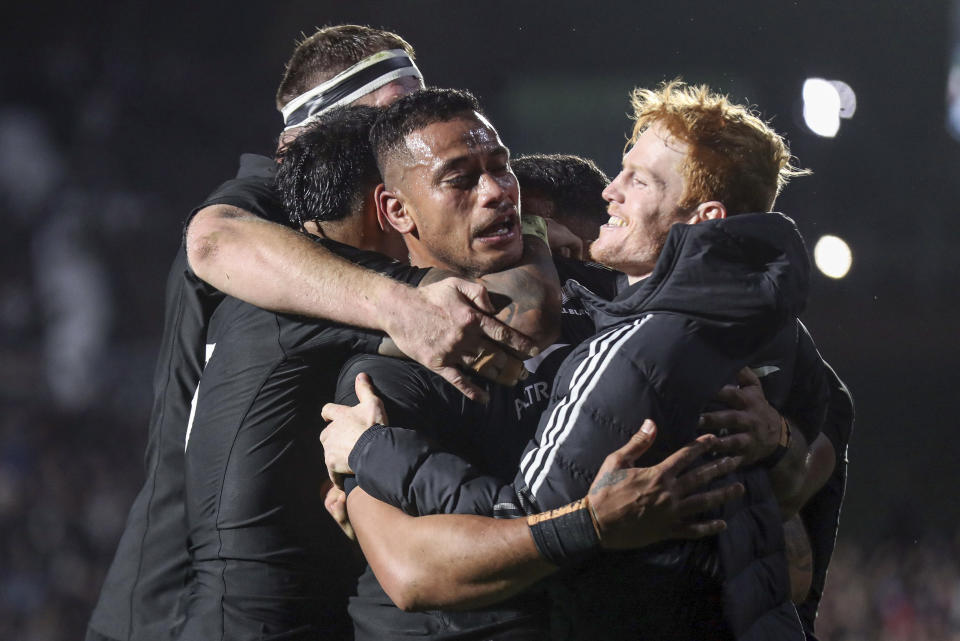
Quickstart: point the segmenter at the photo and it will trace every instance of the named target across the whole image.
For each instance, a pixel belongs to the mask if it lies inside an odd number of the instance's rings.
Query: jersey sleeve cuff
[[[365,452],[367,445],[373,441],[381,434],[387,431],[388,427],[381,424],[375,424],[361,434],[348,457],[348,463],[351,469],[357,474],[359,470],[361,460]]]

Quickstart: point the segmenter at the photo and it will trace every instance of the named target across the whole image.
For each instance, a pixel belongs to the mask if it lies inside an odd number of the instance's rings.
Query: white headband
[[[326,112],[338,107],[349,104],[361,97],[393,81],[406,76],[415,77],[422,82],[422,74],[407,53],[402,49],[393,49],[376,53],[362,60],[333,77],[290,101],[281,111],[284,118],[284,131],[309,124]]]

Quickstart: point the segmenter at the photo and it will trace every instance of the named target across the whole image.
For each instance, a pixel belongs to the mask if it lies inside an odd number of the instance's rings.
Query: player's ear
[[[708,201],[700,204],[695,208],[687,222],[690,224],[694,224],[710,220],[722,219],[727,217],[727,212],[725,207],[721,201]]]
[[[401,193],[388,190],[382,183],[376,187],[375,196],[379,221],[383,229],[387,224],[403,234],[410,233],[415,230],[415,222],[408,214]]]

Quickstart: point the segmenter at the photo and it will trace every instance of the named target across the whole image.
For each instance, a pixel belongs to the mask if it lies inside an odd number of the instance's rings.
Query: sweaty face
[[[450,121],[435,123],[408,135],[405,140],[409,152],[398,171],[391,173],[396,183],[388,187],[396,192],[415,228],[405,235],[413,262],[422,266],[437,266],[466,275],[475,276],[499,270],[514,264],[520,259],[522,252],[518,207],[519,191],[517,180],[509,165],[509,154],[492,125],[478,114],[467,114]]]
[[[603,192],[603,196],[608,202],[609,221],[601,226],[599,235],[590,248],[591,257],[597,261],[626,273],[631,283],[650,274],[663,247],[670,228],[674,223],[685,221],[691,214],[679,206],[684,190],[684,179],[680,171],[688,145],[671,137],[664,128],[654,125],[641,134],[635,144],[623,158],[623,169]]]

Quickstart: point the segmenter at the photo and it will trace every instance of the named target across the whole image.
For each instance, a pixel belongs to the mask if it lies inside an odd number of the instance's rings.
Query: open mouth
[[[485,243],[501,243],[510,241],[516,238],[519,233],[519,224],[518,217],[514,214],[508,214],[497,218],[490,224],[482,228],[475,234],[475,238]]]
[[[624,227],[628,225],[625,220],[616,216],[611,214],[607,222],[602,226],[609,227]]]

